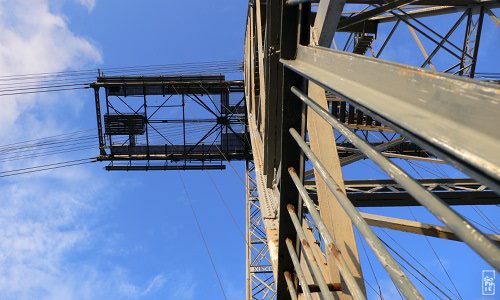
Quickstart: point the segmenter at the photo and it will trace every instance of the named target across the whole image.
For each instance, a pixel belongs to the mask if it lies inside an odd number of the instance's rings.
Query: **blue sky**
[[[187,203],[178,172],[105,172],[101,163],[0,180],[0,299],[222,299],[221,293]],[[209,1],[40,0],[0,1],[0,75],[61,71],[75,69],[242,59],[244,33],[247,2],[226,0]],[[0,113],[0,140],[8,143],[95,127],[93,94],[89,91],[3,98]],[[194,171],[182,173],[229,299],[244,299],[245,263],[244,238],[231,220],[207,173]],[[479,257],[458,243],[431,239],[432,243],[448,268],[464,299],[480,299],[480,271],[489,268]],[[210,171],[236,219],[241,230],[245,227],[244,185],[229,167],[224,171]],[[418,249],[414,254],[444,282],[449,284],[422,237],[390,232],[409,249]],[[346,170],[345,178],[358,178],[361,173],[373,178],[381,176],[364,162]],[[378,213],[412,219],[409,211],[399,209],[373,209]],[[388,299],[396,294],[386,275],[380,275],[379,279]],[[399,46],[394,48],[393,58],[403,62],[414,58]],[[438,223],[419,207],[414,212],[420,220]],[[493,207],[486,212],[491,218],[498,220],[499,208]],[[484,55],[499,47],[497,37],[484,51]],[[26,165],[10,163],[0,166],[4,170]],[[236,169],[243,177],[245,164],[235,162]],[[84,154],[78,153],[78,157],[97,155],[97,149]],[[493,32],[491,22],[486,22],[486,32]],[[374,263],[377,274],[383,274],[380,266]],[[43,163],[47,160],[35,159],[30,164]],[[367,279],[374,285],[374,278],[368,274]]]

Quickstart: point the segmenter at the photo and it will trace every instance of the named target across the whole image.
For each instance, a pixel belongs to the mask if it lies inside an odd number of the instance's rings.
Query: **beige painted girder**
[[[266,232],[267,242],[274,277],[277,278],[278,256],[278,219],[276,205],[276,200],[271,190],[265,186],[266,178],[262,171],[263,169],[263,144],[257,129],[255,117],[255,88],[254,84],[255,80],[255,71],[253,67],[255,59],[254,54],[254,45],[253,26],[249,25],[247,33],[247,41],[248,45],[246,49],[245,58],[250,57],[250,65],[247,64],[247,68],[245,82],[252,84],[248,88],[245,97],[248,119],[248,125],[254,163],[255,180],[257,184],[257,188],[262,218]],[[253,25],[253,14],[250,10],[249,23]]]
[[[320,213],[327,227],[330,231],[339,246],[341,254],[343,255],[354,277],[357,279],[359,286],[364,288],[360,263],[354,232],[351,220],[342,208],[339,202],[329,190],[325,183],[315,171],[318,200],[320,209]],[[341,185],[342,189],[345,191],[340,163],[336,147],[333,130],[329,124],[312,110],[308,110],[307,121],[307,126],[309,137],[310,146],[312,150],[318,157],[329,171],[334,180]],[[309,81],[308,95],[323,107],[327,109],[327,101],[324,89]],[[329,272],[329,276],[325,276],[332,283],[342,282],[333,256],[328,255],[327,260]],[[350,299],[350,294],[342,292],[335,292],[340,299]],[[347,291],[347,287],[343,286],[344,291]]]
[[[411,233],[424,235],[434,237],[451,240],[461,241],[453,232],[446,227],[432,224],[425,223],[404,219],[396,218],[385,216],[377,215],[366,213],[360,213],[369,225],[377,227],[384,228],[406,232]],[[500,235],[487,235],[490,239],[498,243],[500,242]]]
[[[359,287],[364,291],[365,289],[357,247],[352,222],[341,206],[335,196],[331,193],[319,174],[315,170],[318,200],[322,219],[335,240],[341,254],[344,258],[351,273],[357,280]],[[332,177],[345,192],[341,166],[336,146],[334,133],[331,126],[310,108],[307,114],[307,127],[311,149],[329,172]],[[335,32],[340,19],[340,13],[343,9],[345,1],[321,0],[318,9],[317,15],[311,30],[310,44],[329,48],[334,37]],[[347,287],[341,278],[332,253],[328,252],[326,259],[328,266],[330,283],[336,283],[341,282],[343,291],[333,293],[336,298],[343,299],[351,299]],[[328,109],[326,90],[309,80],[308,89],[308,95],[322,107]],[[328,277],[326,273],[325,278],[328,282]]]
[[[254,161],[255,175],[259,197],[259,202],[263,221],[265,226],[271,263],[273,268],[273,274],[277,279],[278,261],[278,223],[279,221],[277,213],[277,201],[272,190],[266,187],[266,177],[263,173],[263,158],[262,153],[263,149],[263,145],[257,130],[255,119],[253,115],[249,114],[248,116],[249,130]]]

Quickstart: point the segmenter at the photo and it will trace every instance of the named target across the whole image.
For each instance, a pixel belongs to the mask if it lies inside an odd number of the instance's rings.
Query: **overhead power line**
[[[106,68],[90,70],[76,70],[57,72],[51,72],[9,75],[0,76],[0,97],[5,96],[13,96],[29,94],[55,92],[84,89],[89,88],[91,83],[99,76],[167,76],[181,74],[185,75],[204,74],[221,74],[238,73],[242,72],[242,61],[236,60],[230,60],[226,61],[216,61],[176,64],[164,64],[140,66],[134,66],[115,68]]]
[[[190,207],[192,213],[199,232],[202,239],[203,244],[208,255],[214,272],[216,276],[219,286],[223,295],[226,300],[228,299],[224,288],[222,282],[221,278],[215,264],[214,260],[207,243],[205,236],[203,232],[197,216],[185,183],[181,173],[179,171],[179,176]]]
[[[87,158],[83,159],[73,160],[41,165],[32,167],[22,168],[10,170],[8,171],[0,172],[0,178],[13,176],[38,172],[56,169],[79,165],[87,164],[97,162],[97,158]]]

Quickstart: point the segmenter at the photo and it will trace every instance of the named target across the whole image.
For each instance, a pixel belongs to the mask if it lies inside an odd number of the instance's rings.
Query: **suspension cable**
[[[212,267],[217,279],[218,283],[223,295],[226,300],[228,299],[225,291],[219,274],[216,267],[214,260],[207,243],[205,236],[203,232],[197,216],[189,194],[182,175],[181,172],[178,172],[186,197],[192,213],[203,243],[205,249],[209,257]]]

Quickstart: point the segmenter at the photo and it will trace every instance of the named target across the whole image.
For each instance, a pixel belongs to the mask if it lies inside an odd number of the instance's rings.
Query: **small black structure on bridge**
[[[247,135],[243,80],[226,80],[224,75],[190,75],[188,76],[171,76],[139,77],[135,76],[99,77],[91,86],[95,91],[96,110],[100,152],[99,160],[112,162],[105,169],[116,170],[225,169],[224,160],[244,160],[250,157],[250,147]],[[104,95],[105,103],[101,109],[101,99]]]

